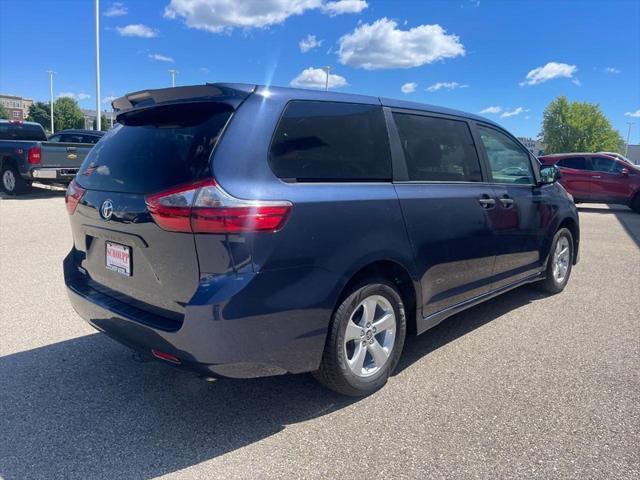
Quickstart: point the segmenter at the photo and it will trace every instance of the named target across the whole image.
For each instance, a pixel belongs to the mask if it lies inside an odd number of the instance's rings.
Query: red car
[[[640,214],[640,168],[607,155],[590,153],[568,153],[541,156],[540,160],[543,165],[556,165],[562,174],[559,181],[574,198],[575,202],[625,204]]]

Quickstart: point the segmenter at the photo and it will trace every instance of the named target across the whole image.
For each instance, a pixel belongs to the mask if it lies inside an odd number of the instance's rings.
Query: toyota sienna
[[[114,101],[118,123],[92,149],[65,195],[74,245],[64,262],[65,283],[74,309],[95,328],[142,354],[211,377],[245,378],[311,371],[325,385],[346,395],[366,395],[382,387],[397,365],[407,334],[421,334],[451,315],[524,284],[535,283],[551,294],[564,290],[578,256],[579,222],[573,199],[558,182],[556,166],[543,167],[512,135],[488,119],[452,110],[385,98],[239,84],[211,84],[135,92]]]

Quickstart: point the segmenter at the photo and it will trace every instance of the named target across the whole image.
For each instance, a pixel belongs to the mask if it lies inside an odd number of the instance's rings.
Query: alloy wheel
[[[380,295],[371,295],[360,302],[354,310],[347,324],[344,342],[344,348],[348,366],[352,373],[359,377],[368,377],[380,371],[391,357],[395,341],[396,331],[396,315],[391,303],[384,297]]]
[[[571,260],[571,250],[567,236],[561,236],[557,242],[553,258],[553,274],[557,283],[561,284],[566,278]]]

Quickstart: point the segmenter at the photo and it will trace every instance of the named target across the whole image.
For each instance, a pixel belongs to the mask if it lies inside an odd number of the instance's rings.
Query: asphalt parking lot
[[[640,216],[623,207],[592,205],[580,209],[582,235],[581,258],[564,293],[549,298],[529,287],[521,288],[453,317],[423,336],[408,340],[398,372],[381,392],[361,400],[346,399],[321,388],[308,374],[243,381],[226,380],[209,383],[159,363],[138,363],[126,349],[94,331],[75,315],[66,298],[60,265],[71,244],[62,191],[40,190],[23,198],[0,198],[0,477],[5,479],[222,478],[640,478]]]

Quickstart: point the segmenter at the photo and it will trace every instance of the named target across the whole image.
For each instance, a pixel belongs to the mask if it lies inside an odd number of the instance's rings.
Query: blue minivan
[[[385,98],[239,84],[211,84],[135,92],[114,101],[118,124],[99,141],[87,157],[65,197],[75,244],[63,264],[68,294],[76,311],[98,330],[143,354],[207,376],[244,378],[311,371],[324,385],[346,395],[367,395],[383,386],[397,365],[407,334],[421,334],[451,315],[518,286],[534,282],[551,294],[562,291],[578,258],[579,221],[572,197],[558,184],[556,167],[543,167],[513,136],[488,119],[452,110]]]

